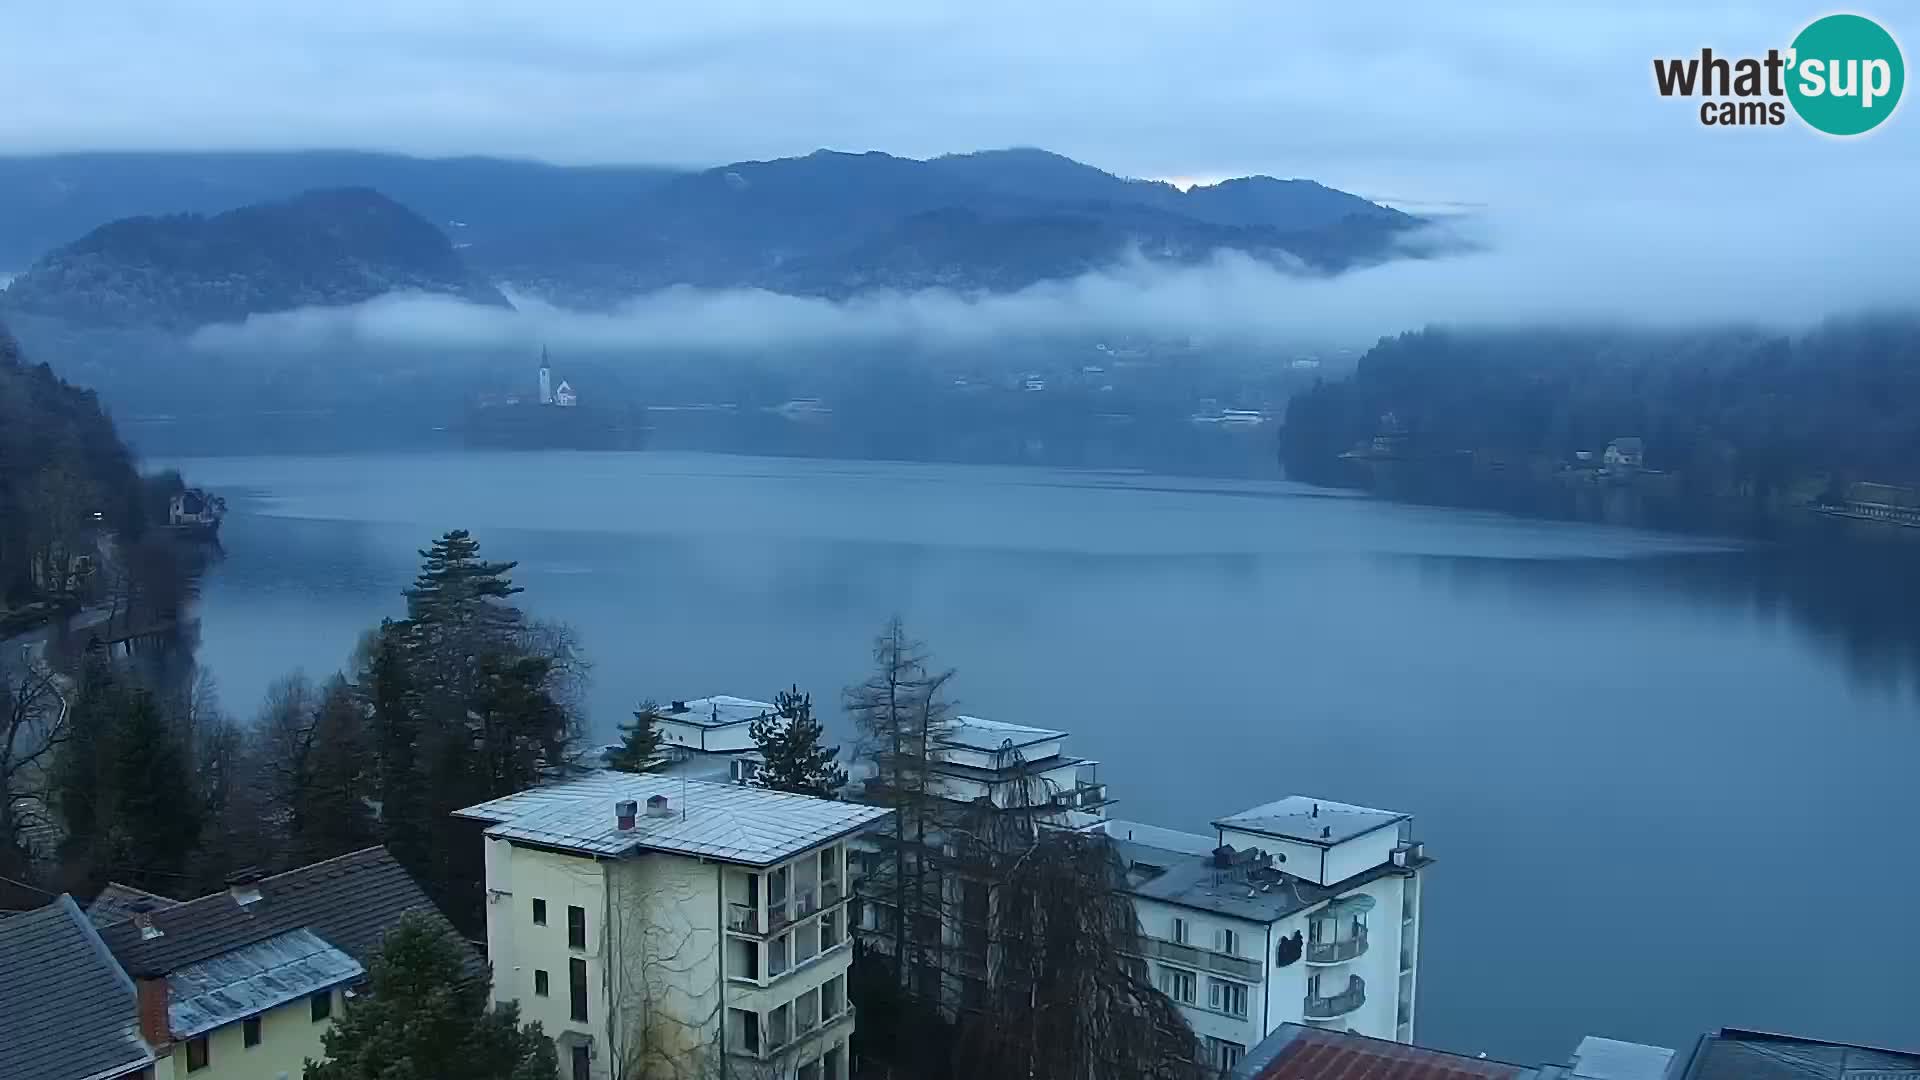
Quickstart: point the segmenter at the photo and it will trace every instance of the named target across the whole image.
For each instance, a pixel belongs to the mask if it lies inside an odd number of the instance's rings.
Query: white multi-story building
[[[1098,763],[1066,752],[1067,731],[961,716],[944,725],[926,767],[928,787],[940,804],[930,816],[928,835],[908,838],[910,860],[923,855],[942,868],[936,873],[942,891],[936,903],[907,921],[912,932],[910,959],[918,992],[954,1011],[975,1006],[987,1000],[991,907],[985,884],[952,871],[944,857],[953,855],[946,831],[982,812],[1029,815],[1039,828],[1094,830],[1102,826],[1110,799],[1098,776]],[[857,931],[866,947],[890,955],[901,939],[901,913],[893,909],[893,834],[877,829],[857,844],[864,867]],[[870,783],[858,797],[885,803],[889,794]]]
[[[704,1062],[728,1077],[847,1080],[854,1017],[847,986],[851,951],[846,915],[848,842],[860,831],[884,824],[885,809],[666,775],[598,772],[462,809],[455,816],[485,823],[488,952],[497,1000],[518,1000],[524,1019],[539,1021],[560,1047],[561,1075],[568,1080],[619,1080],[683,1075]]]
[[[1280,1025],[1290,1022],[1409,1043],[1414,1033],[1422,870],[1432,862],[1412,839],[1410,815],[1292,795],[1212,822],[1214,835],[1184,833],[1116,820],[1104,824],[1123,861],[1143,933],[1135,960],[1140,971],[1180,1006],[1213,1064],[1227,1070]]]
[[[726,695],[715,695],[702,698],[671,701],[667,706],[657,709],[655,724],[663,764],[660,771],[696,778],[743,782],[751,777],[762,759],[750,732],[753,721],[773,716],[778,709],[774,703]]]

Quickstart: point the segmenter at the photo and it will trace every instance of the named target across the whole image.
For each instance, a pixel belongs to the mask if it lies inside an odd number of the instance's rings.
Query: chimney
[[[168,1021],[168,986],[164,977],[141,976],[136,982],[137,1010],[140,1033],[144,1039],[157,1053],[163,1051],[171,1043],[170,1028]]]
[[[1311,816],[1317,819],[1319,811],[1319,807],[1317,802],[1313,802],[1312,807]]]
[[[1330,838],[1331,831],[1330,826],[1324,826],[1321,833],[1322,838]]]
[[[667,818],[672,816],[667,796],[657,794],[649,797],[646,803],[646,816],[650,818]]]
[[[245,908],[261,900],[262,896],[258,885],[263,876],[257,867],[244,867],[230,874],[225,880],[230,896],[238,906]]]
[[[631,831],[635,826],[637,807],[634,800],[620,800],[615,803],[616,828],[621,831]]]
[[[131,920],[140,932],[142,940],[152,940],[164,936],[163,931],[153,924],[151,911],[138,911],[133,915]]]

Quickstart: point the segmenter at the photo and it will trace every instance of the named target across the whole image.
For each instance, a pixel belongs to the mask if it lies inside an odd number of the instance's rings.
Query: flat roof
[[[573,780],[527,790],[455,811],[453,816],[492,823],[485,835],[599,857],[618,857],[652,850],[757,866],[776,864],[803,851],[878,822],[892,813],[885,808],[777,792],[738,784],[696,780],[670,775],[593,771]],[[622,831],[615,824],[615,802],[633,799],[639,810],[633,829]],[[649,818],[645,803],[652,796],[666,797],[669,815]]]
[[[232,1022],[359,978],[365,971],[357,961],[306,928],[278,935],[175,970],[168,977],[168,1023],[175,1039],[190,1038]]]
[[[675,711],[672,702],[656,706],[656,714],[660,720],[686,724],[706,728],[724,727],[745,724],[775,712],[777,707],[773,703],[725,695],[714,695],[678,702],[685,708]]]
[[[1424,855],[1401,868],[1385,861],[1346,879],[1326,886],[1283,872],[1264,881],[1265,887],[1249,883],[1245,867],[1215,868],[1210,854],[1199,854],[1140,841],[1114,837],[1113,845],[1127,871],[1123,891],[1136,896],[1260,923],[1273,923],[1353,891],[1391,874],[1424,868],[1434,861]]]
[[[970,716],[959,716],[952,721],[938,741],[957,747],[985,751],[996,751],[1010,745],[1015,749],[1042,742],[1065,738],[1069,734],[1063,731],[991,720]]]
[[[1331,846],[1408,818],[1408,814],[1371,808],[1301,795],[1291,795],[1212,822],[1217,828],[1237,830],[1317,846]]]
[[[1189,833],[1121,819],[1108,819],[1102,831],[1117,841],[1130,841],[1146,847],[1189,856],[1208,856],[1219,845],[1215,835]]]
[[[1876,1080],[1913,1080],[1920,1077],[1920,1053],[1871,1047],[1741,1029],[1726,1028],[1702,1036],[1680,1074],[1686,1080],[1839,1080],[1870,1076]]]
[[[1668,1076],[1675,1053],[1667,1048],[1589,1035],[1582,1038],[1570,1060],[1569,1071],[1572,1080],[1664,1080]]]

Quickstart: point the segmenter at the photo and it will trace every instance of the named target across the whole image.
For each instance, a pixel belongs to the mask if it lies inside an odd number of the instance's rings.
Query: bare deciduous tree
[[[934,856],[939,847],[940,816],[944,807],[935,770],[944,756],[941,739],[951,726],[951,706],[944,693],[955,672],[929,669],[931,657],[924,644],[908,636],[899,616],[891,619],[873,644],[874,671],[867,680],[846,690],[845,705],[859,732],[858,754],[871,766],[863,800],[894,810],[887,855],[863,877],[863,901],[879,906],[880,918],[892,920],[888,963],[895,984],[904,987],[915,972],[931,973],[936,986],[941,968],[941,928],[947,917],[945,890]]]
[[[50,665],[24,651],[16,657],[0,657],[0,724],[0,871],[19,875],[40,852],[35,838],[52,835],[55,818],[49,803],[46,773],[68,729],[70,687]]]

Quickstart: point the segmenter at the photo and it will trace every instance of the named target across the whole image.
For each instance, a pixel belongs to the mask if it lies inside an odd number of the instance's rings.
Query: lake
[[[472,529],[488,557],[514,560],[526,610],[574,626],[596,665],[588,701],[596,734],[607,737],[638,701],[730,694],[766,698],[792,682],[811,692],[844,736],[838,690],[865,676],[871,637],[894,612],[957,674],[954,696],[969,713],[1072,730],[1071,750],[1100,760],[1120,817],[1202,832],[1213,818],[1292,792],[1409,811],[1434,857],[1425,907],[1419,1040],[1524,1063],[1562,1060],[1583,1033],[1683,1046],[1703,1029],[1731,1024],[1882,1044],[1915,1043],[1916,867],[1916,577],[1898,563],[1867,557],[1753,549],[1736,543],[1401,505],[1291,484],[1038,469],[753,458],[659,452],[215,458],[177,462],[192,480],[229,495],[224,557],[203,582],[201,651],[231,712],[250,716],[270,680],[295,668],[319,677],[343,665],[362,631],[401,611],[420,548],[447,528]]]

